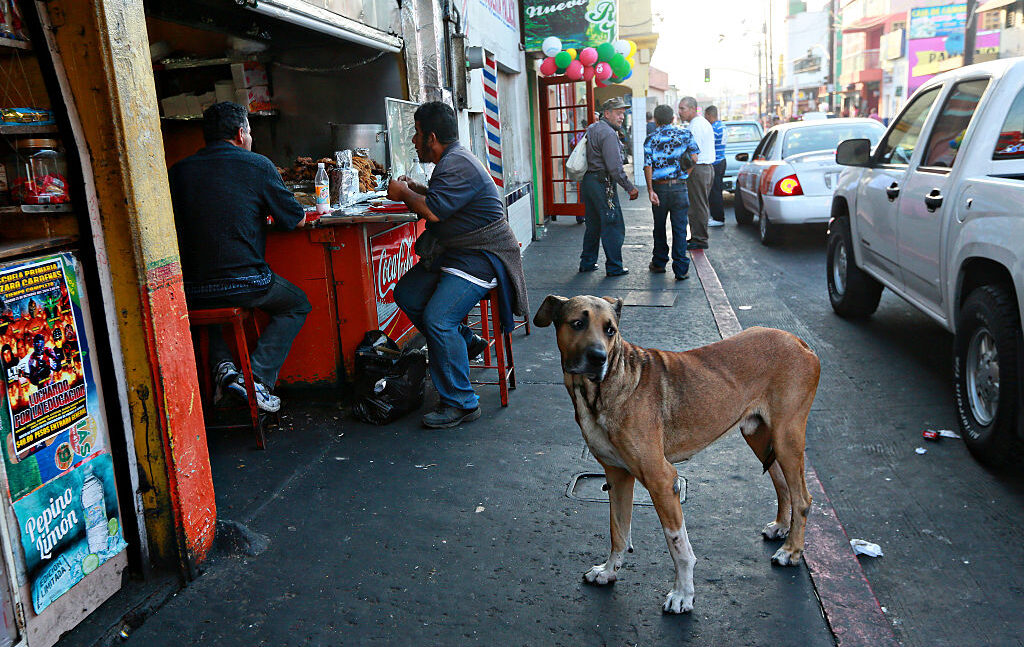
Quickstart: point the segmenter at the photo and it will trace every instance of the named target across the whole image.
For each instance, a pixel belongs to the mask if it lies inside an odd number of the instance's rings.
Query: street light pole
[[[768,26],[767,30],[768,44],[769,100],[768,99],[769,110],[773,115],[776,113],[775,100],[774,56],[772,32],[773,31],[772,16],[772,2],[769,0],[768,5]]]
[[[828,105],[829,112],[834,112],[835,69],[836,71],[835,58],[836,43],[835,34],[835,0],[828,0],[828,13],[827,17],[828,31],[828,62],[829,66],[827,76],[827,83]]]
[[[976,12],[977,4],[976,0],[967,0],[966,7],[965,37],[964,40],[964,65],[970,65],[974,63],[974,57],[976,46],[976,39],[977,21]]]

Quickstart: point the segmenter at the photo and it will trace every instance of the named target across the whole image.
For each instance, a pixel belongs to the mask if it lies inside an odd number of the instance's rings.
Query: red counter
[[[415,329],[394,303],[393,291],[398,279],[418,261],[412,246],[425,224],[417,221],[414,213],[374,214],[350,217],[326,216],[314,227],[285,232],[274,230],[268,234],[266,256],[271,269],[304,290],[313,308],[279,374],[279,381],[285,385],[309,387],[336,387],[353,375],[355,349],[368,330],[383,330],[401,345],[415,334]]]

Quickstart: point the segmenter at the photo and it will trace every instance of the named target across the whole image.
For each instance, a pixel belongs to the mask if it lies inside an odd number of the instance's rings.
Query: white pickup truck
[[[827,281],[831,306],[842,317],[865,317],[876,311],[883,288],[888,288],[955,334],[953,365],[954,394],[963,437],[970,451],[983,462],[998,464],[1017,459],[1024,444],[1024,342],[1021,331],[1024,299],[1024,57],[968,66],[937,76],[918,89],[873,151],[867,139],[845,141],[837,148],[836,161],[845,166],[834,193],[827,245]]]

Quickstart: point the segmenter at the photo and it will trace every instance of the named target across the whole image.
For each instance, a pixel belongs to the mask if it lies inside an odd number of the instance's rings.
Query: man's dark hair
[[[710,121],[717,120],[719,115],[717,107],[712,105],[707,107],[704,112],[705,117]]]
[[[424,103],[419,106],[414,114],[414,119],[419,125],[424,142],[432,132],[441,144],[446,145],[458,140],[458,125],[454,110],[448,104],[438,101]]]
[[[662,104],[656,107],[653,113],[653,117],[657,125],[661,126],[671,124],[674,118],[674,112],[671,106]]]
[[[203,112],[203,135],[207,144],[222,140],[229,140],[234,138],[240,128],[244,127],[248,128],[248,112],[246,108],[233,102],[220,102],[212,105]]]

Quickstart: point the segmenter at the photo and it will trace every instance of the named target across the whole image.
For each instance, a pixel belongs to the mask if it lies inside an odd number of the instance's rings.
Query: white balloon
[[[619,39],[621,40],[616,40],[613,44],[614,49],[617,53],[621,54],[626,58],[629,54],[631,48],[628,41]]]
[[[562,51],[562,44],[559,38],[552,36],[548,36],[542,43],[542,51],[545,56],[552,57]],[[628,51],[628,44],[627,46],[627,53]]]

